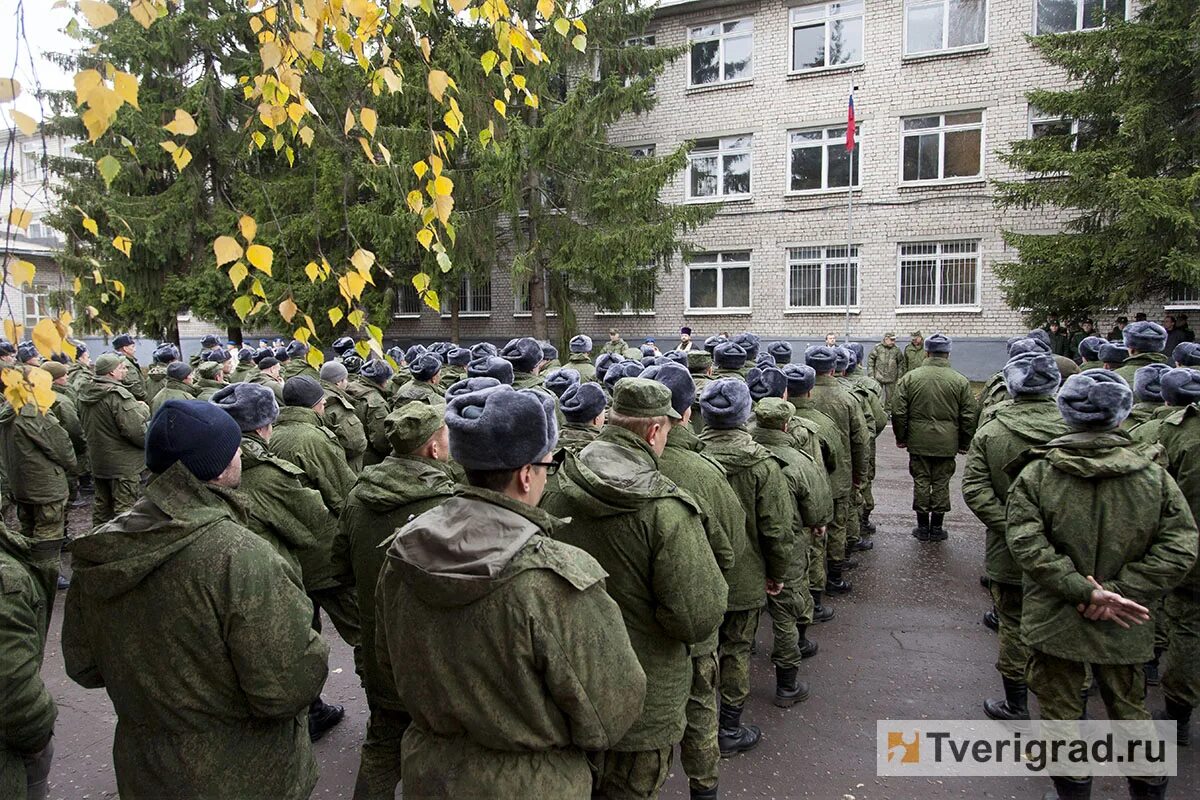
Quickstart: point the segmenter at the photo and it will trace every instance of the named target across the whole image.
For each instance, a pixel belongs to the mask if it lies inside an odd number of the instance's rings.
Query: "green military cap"
[[[46,361],[40,368],[51,374],[52,378],[56,379],[67,376],[67,367],[60,363],[53,361]]]
[[[894,340],[896,338],[896,334],[893,332],[888,332],[883,335],[883,340],[892,339]]]
[[[923,334],[921,330],[916,330],[911,333],[911,337],[916,338],[918,337],[923,338]]]
[[[385,434],[393,450],[398,454],[410,454],[425,443],[445,424],[442,405],[432,406],[424,403],[410,402],[386,416],[384,423]]]
[[[682,419],[681,415],[673,408],[671,391],[663,384],[653,380],[637,378],[624,378],[617,383],[613,396],[613,412],[628,417],[643,418],[665,416],[675,419]]]
[[[794,414],[795,410],[791,403],[781,398],[772,397],[761,400],[754,406],[754,412],[759,426],[767,429],[782,430]]]
[[[223,369],[223,362],[203,361],[195,370],[202,378],[210,380],[214,379]]]
[[[687,365],[690,372],[696,373],[706,371],[712,364],[712,355],[706,350],[700,349],[687,352]]]
[[[124,361],[124,356],[114,353],[105,353],[97,358],[94,367],[96,376],[102,376],[110,374]]]

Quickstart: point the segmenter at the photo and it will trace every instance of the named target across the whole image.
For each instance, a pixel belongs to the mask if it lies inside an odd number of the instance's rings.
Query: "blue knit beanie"
[[[500,381],[494,378],[488,377],[475,377],[461,380],[453,384],[447,389],[446,394],[447,402],[449,398],[472,393],[497,386],[502,385]]]
[[[749,420],[752,405],[750,391],[745,381],[735,377],[726,377],[714,381],[706,385],[700,394],[700,404],[703,420],[706,426],[716,429],[731,429],[741,426]]]
[[[783,370],[788,382],[788,390],[790,398],[798,398],[808,394],[815,387],[816,373],[813,368],[805,364],[789,364]]]
[[[148,426],[145,437],[145,462],[148,469],[161,474],[178,461],[200,481],[211,481],[220,475],[229,465],[240,447],[241,433],[237,424],[229,414],[211,403],[197,400],[168,400],[158,410]]]
[[[468,377],[492,377],[504,384],[512,384],[514,377],[513,365],[508,361],[500,357],[485,356],[472,360],[468,365],[466,373]]]
[[[695,382],[687,368],[675,363],[666,363],[658,366],[654,366],[644,371],[640,377],[659,382],[669,389],[672,397],[671,404],[675,411],[682,415],[691,407],[695,399]]]
[[[1131,323],[1125,327],[1122,333],[1126,348],[1132,350],[1136,349],[1140,352],[1161,353],[1165,348],[1167,336],[1166,330],[1159,324],[1144,320]]]
[[[502,385],[451,398],[446,408],[445,419],[449,432],[450,451],[453,459],[466,469],[486,471],[516,469],[532,463],[553,450],[557,442],[558,432],[553,399],[533,390],[514,390],[511,386]]]
[[[552,371],[544,378],[544,387],[560,398],[570,386],[580,383],[581,379],[580,373],[576,370],[571,368],[561,368]]]
[[[746,378],[746,383],[752,398],[756,401],[771,397],[782,398],[788,387],[787,378],[783,371],[775,367],[760,368],[756,367],[748,371]]]
[[[1174,407],[1181,407],[1200,402],[1200,371],[1184,367],[1173,369],[1164,374],[1161,381],[1162,389],[1162,395],[1167,404]]]
[[[1090,336],[1083,339],[1078,346],[1078,355],[1085,361],[1098,361],[1100,348],[1105,344],[1106,340],[1097,336]]]
[[[1056,361],[1051,354],[1038,352],[1025,352],[1012,356],[1003,369],[1004,379],[1009,395],[1013,397],[1026,397],[1051,396],[1057,389],[1061,381],[1061,375]]]
[[[604,391],[598,384],[590,382],[571,385],[563,394],[560,400],[560,409],[565,419],[569,422],[577,424],[586,424],[592,422],[604,411],[607,401]]]
[[[735,341],[727,341],[717,345],[713,353],[714,364],[720,369],[739,370],[746,364],[747,354],[744,348]]]
[[[782,366],[790,364],[793,354],[793,349],[791,344],[785,341],[774,341],[769,344],[766,351],[774,357],[776,365]]]
[[[511,363],[515,372],[531,373],[543,359],[543,352],[541,344],[535,339],[527,337],[512,340],[500,351],[500,356]]]
[[[569,348],[571,353],[590,353],[593,348],[593,344],[592,340],[589,336],[582,334],[578,334],[571,339],[569,343]]]
[[[1165,373],[1171,369],[1167,364],[1156,363],[1144,366],[1136,370],[1133,389],[1136,400],[1140,402],[1147,402],[1159,404],[1163,402],[1161,381]]]
[[[837,354],[833,348],[823,345],[818,345],[808,349],[805,354],[805,362],[818,374],[833,373],[837,364]]]
[[[1125,380],[1114,372],[1102,369],[1092,369],[1070,376],[1062,386],[1057,397],[1057,404],[1063,418],[1071,427],[1082,430],[1096,430],[1101,431],[1115,429],[1126,419],[1132,407],[1133,394]]]

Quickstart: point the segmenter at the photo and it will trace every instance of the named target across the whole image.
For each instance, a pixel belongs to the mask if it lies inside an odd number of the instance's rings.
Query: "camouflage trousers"
[[[1180,588],[1168,594],[1165,600],[1164,610],[1169,623],[1169,645],[1166,652],[1165,670],[1162,680],[1163,695],[1192,708],[1200,707],[1200,591]]]
[[[1081,687],[1085,685],[1088,664],[1061,658],[1031,648],[1026,674],[1027,684],[1038,700],[1043,720],[1078,720],[1085,708]],[[1143,669],[1140,664],[1092,664],[1091,669],[1110,719],[1119,720],[1151,719],[1145,701],[1145,689]]]
[[[668,777],[673,754],[673,746],[654,750],[630,752],[606,751],[600,756],[600,762],[592,797],[613,800],[654,800]]]
[[[808,564],[808,585],[810,589],[810,598],[812,590],[818,592],[823,591],[826,584],[827,576],[826,562],[828,541],[828,526],[826,535],[818,537],[814,536],[810,537]]]
[[[806,528],[796,536],[792,562],[784,580],[784,588],[777,596],[767,596],[767,608],[772,620],[773,641],[772,660],[777,667],[791,667],[800,665],[798,625],[805,626],[813,621],[813,601],[808,584],[809,576],[809,542],[813,538]]]
[[[141,495],[141,483],[139,475],[114,478],[94,477],[93,527],[97,527],[131,509]]]
[[[322,629],[320,613],[323,609],[330,619],[341,638],[352,647],[355,669],[361,680],[363,671],[361,642],[362,638],[356,590],[352,586],[336,586],[330,588],[308,591],[308,595],[313,604],[313,629],[319,633]]]
[[[888,383],[880,382],[882,392],[881,401],[885,410],[890,415],[892,411],[892,404],[895,387],[895,383]]]
[[[352,800],[393,800],[401,779],[401,745],[404,732],[411,723],[411,717],[407,712],[381,707],[371,703],[368,698],[369,716],[364,742],[362,746],[359,769]]]
[[[1003,583],[993,580],[988,584],[999,621],[998,632],[998,657],[996,668],[1004,678],[1022,682],[1026,681],[1026,668],[1029,657],[1029,648],[1020,640],[1020,630],[1023,596],[1023,586]]]
[[[914,481],[913,510],[921,512],[934,512],[945,513],[951,510],[949,485],[956,468],[956,458],[952,457],[925,456],[909,454],[909,471]]]
[[[868,514],[875,508],[875,502],[873,494],[873,482],[876,475],[877,453],[877,439],[873,439],[871,443],[869,458],[869,462],[867,479],[861,488],[862,502],[862,509],[863,513]]]
[[[692,657],[692,683],[685,709],[686,717],[686,728],[680,744],[680,759],[691,788],[697,790],[710,789],[718,785],[720,753],[718,742],[718,706],[716,701],[718,662],[716,652]]]
[[[750,651],[756,635],[761,612],[761,608],[739,611],[727,611],[719,631],[720,693],[723,704],[741,708],[750,694]]]
[[[40,540],[62,539],[66,531],[66,501],[40,504],[27,503],[18,501],[16,505],[21,534],[28,538]]]
[[[834,517],[827,527],[826,536],[826,554],[829,561],[843,561],[846,556],[851,511],[854,507],[854,496],[853,492],[845,498],[834,498]],[[855,536],[857,539],[857,522],[855,522]]]

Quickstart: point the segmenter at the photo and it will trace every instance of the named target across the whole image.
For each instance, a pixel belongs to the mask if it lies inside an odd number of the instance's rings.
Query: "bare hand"
[[[1077,609],[1085,618],[1094,621],[1110,621],[1126,629],[1131,627],[1130,623],[1140,625],[1151,619],[1149,609],[1115,592],[1107,590],[1092,576],[1088,576],[1088,580],[1094,587],[1088,604],[1078,604]]]
[[[812,536],[816,538],[820,538],[824,536],[826,531],[826,526],[818,526],[809,529]]]
[[[777,582],[771,579],[767,578],[765,582],[766,592],[769,596],[778,596],[784,588],[784,584],[781,582]]]

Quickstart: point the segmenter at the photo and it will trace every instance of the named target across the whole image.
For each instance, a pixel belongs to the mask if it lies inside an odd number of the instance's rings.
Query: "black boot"
[[[1005,694],[1004,700],[995,700],[989,699],[984,702],[984,709],[987,716],[992,719],[1005,721],[1030,719],[1027,703],[1028,689],[1024,682],[1002,677]]]
[[[809,698],[809,688],[807,683],[798,679],[798,667],[792,667],[784,668],[776,667],[776,689],[774,701],[774,705],[781,708],[788,708]]]
[[[1161,656],[1164,650],[1155,646],[1153,659],[1143,665],[1146,686],[1155,686],[1160,685],[1161,679],[1159,667]]]
[[[912,535],[921,541],[928,541],[930,532],[930,516],[929,512],[918,511],[916,515],[918,524],[912,531]]]
[[[866,533],[867,537],[873,535],[877,532],[877,525],[870,520],[870,511],[864,511],[861,516],[860,521],[860,530]]]
[[[1056,790],[1045,795],[1044,800],[1091,800],[1092,778],[1080,780],[1062,777],[1050,777]]]
[[[1188,705],[1175,701],[1171,698],[1164,695],[1165,710],[1155,714],[1153,718],[1161,720],[1175,720],[1177,724],[1177,745],[1182,746],[1190,746],[1190,735],[1189,726],[1191,714],[1193,709]]]
[[[807,625],[798,625],[797,629],[799,637],[799,649],[802,659],[807,659],[816,655],[819,651],[819,645],[806,637]]]
[[[858,567],[861,563],[856,559],[848,557],[839,562],[841,569],[845,571],[852,570]],[[851,547],[846,548],[849,550],[854,549]]]
[[[979,579],[981,587],[985,589],[990,589],[990,579],[985,575],[981,575]]]
[[[751,750],[759,744],[762,735],[760,730],[757,726],[741,724],[742,707],[734,707],[722,703],[719,714],[718,742],[721,756],[727,757]]]
[[[931,516],[929,535],[928,537],[929,541],[943,541],[947,539],[948,535],[943,526],[944,516],[944,512],[933,512]]]
[[[326,704],[319,696],[310,705],[308,713],[308,725],[310,740],[315,743],[343,719],[345,712],[343,706]]]
[[[832,607],[822,604],[822,598],[823,592],[819,591],[812,591],[811,594],[814,602],[813,619],[813,623],[822,623],[827,622],[834,617],[834,611]]]
[[[1164,777],[1157,779],[1157,783],[1139,778],[1130,777],[1127,778],[1131,800],[1160,800],[1166,797],[1168,780]]]
[[[999,625],[998,615],[995,608],[995,606],[983,615],[983,624],[989,629],[993,631],[998,631]]]
[[[852,584],[843,578],[842,566],[840,561],[830,561],[827,570],[827,583],[824,591],[842,594],[850,592],[852,588]]]
[[[718,787],[714,787],[707,789],[690,788],[690,796],[691,800],[718,800]]]
[[[849,546],[849,550],[857,552],[863,552],[873,550],[874,542],[869,538],[861,538]]]

